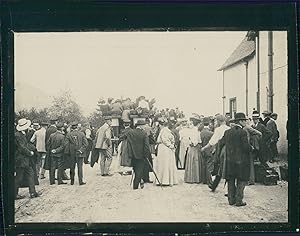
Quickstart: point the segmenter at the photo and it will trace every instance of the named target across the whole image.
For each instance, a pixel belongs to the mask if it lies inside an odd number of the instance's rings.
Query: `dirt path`
[[[163,189],[152,184],[146,184],[144,189],[133,191],[130,185],[131,176],[122,176],[116,173],[111,177],[103,177],[98,175],[99,169],[99,164],[92,168],[88,165],[84,165],[84,178],[87,184],[83,186],[78,185],[77,178],[74,185],[49,185],[48,178],[41,180],[37,190],[43,193],[41,197],[34,199],[26,198],[15,202],[16,214],[16,222],[82,222],[86,223],[93,222],[97,222],[101,223],[106,222],[287,222],[288,214],[288,186],[286,182],[281,181],[275,186],[271,186],[255,185],[246,187],[244,200],[247,202],[247,206],[240,208],[228,205],[227,198],[223,196],[227,189],[223,187],[225,182],[222,182],[215,193],[210,192],[207,186],[202,184],[187,184],[183,183],[184,171],[179,171],[179,175],[181,180],[180,184],[172,187],[164,187]],[[112,166],[112,172],[117,171],[117,162],[115,157]],[[20,193],[28,196],[28,189],[21,189]]]

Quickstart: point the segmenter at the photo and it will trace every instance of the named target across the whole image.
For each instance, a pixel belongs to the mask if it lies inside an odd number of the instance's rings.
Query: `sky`
[[[63,33],[15,33],[15,105],[16,109],[35,107],[40,108],[49,106],[54,96],[58,95],[61,90],[70,90],[75,100],[81,107],[83,114],[88,115],[95,110],[98,99],[110,97],[118,98],[122,96],[134,99],[144,94],[148,99],[155,98],[157,102],[156,106],[160,108],[173,108],[178,107],[187,114],[196,113],[206,115],[213,115],[222,111],[222,72],[217,71],[245,36],[246,32],[186,32],[85,32]]]

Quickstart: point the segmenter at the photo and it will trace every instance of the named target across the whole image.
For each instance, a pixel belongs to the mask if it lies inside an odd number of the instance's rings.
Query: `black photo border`
[[[3,91],[1,99],[1,154],[2,208],[5,233],[9,235],[24,233],[81,233],[196,233],[215,232],[295,232],[299,227],[299,129],[298,125],[299,105],[297,49],[297,30],[296,26],[297,4],[292,2],[287,3],[249,2],[240,3],[230,2],[168,1],[170,2],[112,1],[70,1],[2,1],[1,6],[1,82]],[[102,223],[89,224],[81,223],[14,223],[14,202],[12,182],[14,170],[14,149],[14,37],[13,32],[60,32],[111,31],[140,31],[138,30],[151,31],[192,31],[196,30],[207,31],[287,30],[288,38],[288,147],[289,177],[288,223]]]

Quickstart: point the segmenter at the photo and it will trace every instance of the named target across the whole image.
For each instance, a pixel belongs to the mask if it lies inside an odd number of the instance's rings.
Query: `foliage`
[[[52,116],[56,117],[61,121],[66,123],[70,123],[74,121],[79,122],[85,122],[86,120],[82,114],[80,107],[73,99],[70,91],[61,91],[61,92],[58,96],[54,97],[52,106],[49,109],[49,114],[51,118]]]
[[[29,109],[23,109],[16,112],[15,113],[15,121],[17,122],[19,119],[24,118],[31,120],[33,122],[40,122],[44,121],[48,122],[49,120],[48,113],[48,109],[46,108],[41,109],[37,110],[37,109],[33,107]]]

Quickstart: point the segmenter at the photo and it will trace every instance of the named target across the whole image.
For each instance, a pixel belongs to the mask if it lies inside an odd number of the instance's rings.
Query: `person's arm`
[[[65,137],[61,137],[60,141],[59,139],[60,145],[59,147],[55,149],[55,153],[62,153],[64,150],[65,146],[64,145],[64,141]]]
[[[144,155],[146,158],[150,158],[151,156],[150,146],[149,143],[149,139],[147,135],[145,135],[144,138]]]
[[[245,151],[247,152],[251,150],[251,146],[248,141],[248,139],[247,132],[244,130],[242,130],[241,133],[241,148]]]
[[[31,143],[35,143],[36,141],[36,132],[34,132],[34,133],[30,140]]]
[[[81,154],[85,152],[88,146],[88,142],[86,137],[84,136],[86,135],[82,135],[82,145],[80,149],[79,150]]]
[[[85,135],[87,139],[91,139],[91,133],[90,129],[86,129],[85,131]]]
[[[18,151],[22,154],[28,156],[33,156],[34,154],[34,152],[28,149],[26,143],[26,137],[24,140],[22,137],[18,136],[16,136],[15,139],[16,144],[18,148]]]

